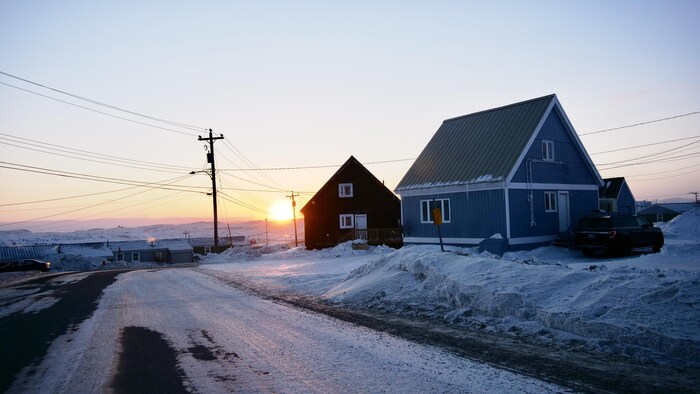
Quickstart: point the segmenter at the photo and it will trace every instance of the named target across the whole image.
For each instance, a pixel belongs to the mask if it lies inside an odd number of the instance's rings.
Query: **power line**
[[[646,177],[646,176],[663,174],[686,170],[687,169],[696,167],[700,166],[700,164],[694,164],[696,165],[685,166],[687,167],[678,168],[670,170],[651,173],[640,174],[634,175],[626,175],[625,178]]]
[[[12,141],[12,139],[19,140],[12,142],[26,141],[32,143],[31,145],[45,148],[43,145],[54,148],[59,148],[59,151],[74,154],[72,151],[76,152],[80,154],[107,160],[108,159],[123,163],[137,163],[164,168],[165,169],[177,169],[183,171],[188,171],[192,168],[183,166],[146,161],[122,157],[69,147],[37,140],[21,137],[6,133],[0,132],[0,134],[11,138],[8,140]]]
[[[333,168],[337,168],[343,165],[341,164],[334,164],[332,165],[325,165],[307,166],[285,167],[272,167],[266,168],[244,169],[221,169],[218,171],[230,171],[235,172],[242,171],[271,171],[294,170],[314,169]],[[398,159],[378,161],[368,162],[363,163],[363,165],[383,164],[390,163],[398,162],[409,161],[415,160],[415,158],[406,158],[402,159]]]
[[[692,112],[674,116],[659,119],[632,124],[623,126],[600,130],[586,133],[578,134],[579,136],[583,136],[597,134],[628,128],[649,124],[670,120],[697,114],[700,114],[700,110]]]
[[[590,156],[594,155],[603,154],[621,151],[634,149],[643,147],[654,146],[669,143],[681,141],[691,139],[696,139],[700,138],[700,134],[699,136],[695,136],[676,139],[661,141],[653,143],[646,144],[629,147],[610,150],[601,152],[589,153]]]
[[[651,157],[663,155],[695,144],[700,143],[700,140],[698,140],[682,146],[655,153],[630,159],[623,160],[614,162],[604,163],[598,164],[598,166],[604,166],[628,162],[644,159]],[[690,149],[694,149],[694,147]]]
[[[12,143],[4,142],[0,141],[0,144],[16,147],[22,149],[29,150],[35,152],[41,153],[73,159],[85,161],[92,163],[98,163],[110,165],[115,166],[122,168],[130,168],[151,171],[157,172],[172,173],[182,173],[182,170],[167,170],[127,164],[121,163],[116,163],[100,160],[81,157],[71,156],[72,153],[67,154],[63,154],[52,151],[48,151],[29,147],[21,145],[17,145]],[[0,137],[0,139],[5,139],[4,137]],[[26,145],[32,145],[31,143]]]
[[[165,186],[156,188],[145,190],[129,195],[93,205],[55,214],[40,217],[16,222],[6,223],[0,223],[0,227],[25,223],[34,221],[41,220],[64,215],[87,209],[88,209],[108,204],[141,194],[151,191],[154,189],[159,189],[168,190]],[[176,190],[179,192],[185,192],[182,190]]]
[[[109,194],[132,189],[139,187],[137,186],[132,187],[124,188],[112,191],[101,192],[85,194],[81,195],[70,196],[48,199],[31,201],[14,203],[0,204],[0,207],[7,206],[25,205],[49,202],[58,201],[88,197],[99,195]]]
[[[700,152],[689,154],[683,155],[670,157],[647,161],[634,163],[624,164],[603,169],[600,171],[607,171],[613,169],[632,166],[650,164],[660,162],[669,162],[688,159],[689,158],[699,156]]]
[[[133,186],[155,188],[161,188],[162,185],[156,182],[144,182],[114,178],[97,176],[63,171],[48,169],[40,167],[29,166],[25,165],[0,161],[0,168],[4,168],[14,170],[62,177],[94,181],[100,182]],[[198,193],[204,193],[199,190],[192,190],[197,188],[202,189],[202,187],[190,186],[178,186],[180,185],[163,189]],[[172,188],[174,187],[178,187],[178,189]]]
[[[193,126],[182,123],[175,122],[147,115],[118,107],[91,99],[67,92],[16,76],[2,71],[0,71],[0,74],[37,86],[81,100],[94,104],[102,106],[130,114],[146,118],[152,120],[168,124],[168,125],[190,129],[196,131],[200,131],[206,128],[202,127]]]
[[[119,119],[142,125],[162,130],[176,133],[191,136],[196,136],[196,134],[176,130],[147,123],[123,117],[80,105],[56,98],[39,93],[0,81],[0,84],[17,89],[33,94],[46,98],[60,102],[80,108],[97,113]]]
[[[669,178],[673,178],[686,175],[700,171],[700,169],[699,169],[687,172],[681,174],[666,176],[658,178],[644,179],[635,179],[629,180],[632,182],[641,182],[659,180],[664,180]]]

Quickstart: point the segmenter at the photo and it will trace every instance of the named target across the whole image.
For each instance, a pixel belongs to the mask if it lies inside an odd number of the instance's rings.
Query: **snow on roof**
[[[102,243],[96,244],[61,244],[58,249],[60,253],[68,255],[70,254],[75,255],[79,255],[85,257],[108,257],[113,255],[112,251]]]

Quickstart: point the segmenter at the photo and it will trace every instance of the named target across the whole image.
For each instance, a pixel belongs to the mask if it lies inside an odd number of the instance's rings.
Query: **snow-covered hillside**
[[[499,257],[472,249],[451,249],[443,254],[437,246],[408,246],[396,251],[382,246],[367,251],[352,250],[350,242],[322,251],[308,251],[298,248],[283,252],[265,255],[239,252],[208,256],[204,269],[219,271],[221,275],[234,274],[260,286],[315,295],[344,306],[375,309],[400,315],[435,319],[453,325],[527,339],[535,342],[595,352],[624,354],[639,360],[652,361],[674,366],[700,366],[700,209],[687,213],[662,226],[668,240],[661,253],[635,255],[622,258],[603,257],[589,258],[578,252],[556,247],[544,247],[532,251],[512,253]]]

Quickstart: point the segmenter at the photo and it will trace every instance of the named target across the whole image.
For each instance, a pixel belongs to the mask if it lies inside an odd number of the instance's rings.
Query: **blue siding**
[[[599,199],[597,191],[569,191],[570,198],[570,210],[571,224],[574,225],[584,216],[591,213],[599,208]]]
[[[496,233],[506,236],[506,227],[504,195],[503,190],[488,190],[471,192],[449,193],[421,196],[402,196],[403,224],[405,237],[427,237],[432,238],[437,237],[437,229],[432,223],[421,223],[420,212],[420,201],[435,198],[449,198],[451,207],[451,222],[442,224],[441,229],[443,238],[487,238]]]
[[[619,194],[617,202],[617,208],[618,212],[625,213],[629,213],[633,214],[636,213],[636,203],[634,198],[626,182],[624,182]]]
[[[526,156],[513,177],[512,182],[527,182],[526,166],[529,159],[542,159],[542,140],[554,141],[554,162],[562,162],[566,164],[533,162],[532,167],[532,182],[537,183],[582,184],[597,184],[596,179],[578,147],[569,134],[563,121],[555,107],[548,116]]]
[[[511,190],[509,192],[509,204],[511,219],[511,238],[529,237],[555,235],[559,233],[559,212],[545,212],[544,194],[545,190],[533,190],[533,208],[535,225],[531,227],[530,208],[527,190]],[[589,213],[598,208],[598,197],[597,190],[589,191],[568,191],[569,195],[569,200],[570,222],[573,225],[584,215]],[[546,190],[549,191],[567,191],[565,190]]]

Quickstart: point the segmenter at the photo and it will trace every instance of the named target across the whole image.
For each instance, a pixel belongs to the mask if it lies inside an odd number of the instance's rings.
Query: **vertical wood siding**
[[[511,238],[555,235],[559,233],[559,212],[545,212],[544,194],[545,190],[533,190],[534,213],[535,227],[530,226],[530,208],[527,190],[509,190],[509,203],[511,218]],[[598,208],[598,196],[597,191],[569,191],[569,207],[571,224],[574,225],[580,218]],[[546,190],[549,191],[566,191],[568,190]]]
[[[434,194],[434,195],[402,197],[403,211],[403,221],[404,235],[408,237],[427,237],[432,238],[437,237],[437,229],[432,223],[421,223],[420,210],[420,201],[424,200],[449,198],[451,207],[451,222],[441,225],[442,238],[488,238],[497,232],[506,237],[506,228],[504,195],[503,190],[488,190],[482,191]]]
[[[533,162],[532,167],[532,181],[538,183],[593,184],[597,184],[594,176],[589,166],[569,134],[556,108],[550,113],[521,164],[513,177],[512,182],[527,182],[526,166],[529,159],[542,159],[542,140],[554,141],[554,162],[562,162],[566,164]]]

